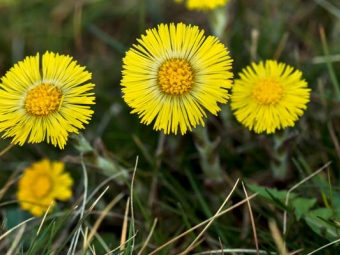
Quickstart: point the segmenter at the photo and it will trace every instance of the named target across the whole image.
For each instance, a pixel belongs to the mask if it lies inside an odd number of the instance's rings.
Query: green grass
[[[187,249],[197,237],[201,237],[186,254],[224,254],[234,251],[238,254],[256,253],[256,242],[262,254],[287,254],[302,249],[298,254],[308,254],[334,241],[336,241],[315,254],[337,254],[339,249],[340,193],[340,154],[338,142],[340,134],[339,75],[340,6],[337,0],[284,1],[274,0],[231,0],[227,10],[229,20],[221,40],[228,48],[233,59],[233,74],[238,79],[238,73],[253,60],[257,61],[275,58],[301,70],[312,91],[311,100],[305,113],[293,128],[287,128],[289,148],[283,146],[274,150],[274,135],[256,134],[248,130],[236,121],[227,104],[217,116],[208,116],[206,126],[211,140],[221,139],[214,156],[218,156],[223,175],[220,182],[212,184],[201,164],[201,154],[197,151],[193,134],[164,136],[140,122],[137,115],[133,114],[123,100],[120,86],[122,62],[125,53],[147,29],[162,23],[181,22],[197,25],[209,35],[213,33],[207,12],[187,11],[184,5],[164,0],[90,0],[86,1],[0,0],[0,76],[4,75],[16,62],[29,55],[50,51],[71,55],[92,73],[96,96],[93,118],[82,133],[94,150],[81,158],[78,150],[69,142],[63,151],[46,143],[15,146],[0,156],[0,206],[1,215],[0,254],[7,254],[87,254],[142,254],[179,254]],[[45,218],[35,218],[19,226],[32,215],[21,210],[16,200],[17,183],[21,170],[44,157],[65,161],[67,170],[75,181],[72,200],[62,202]],[[115,163],[116,168],[127,170],[128,180],[123,182],[93,164],[93,155],[99,155]],[[273,151],[278,152],[287,152],[288,175],[283,179],[275,179],[272,174]],[[248,195],[259,193],[250,200],[257,236],[255,241],[249,211],[241,183],[237,185],[219,216],[215,215],[239,178],[245,183]],[[84,175],[82,166],[83,162],[89,180],[86,188],[88,200],[83,207]],[[10,144],[10,139],[0,139],[0,152]],[[258,31],[257,47],[252,39],[252,31]],[[287,191],[301,182],[290,194],[286,204]],[[329,162],[317,175],[307,180],[310,176]],[[279,249],[284,242],[288,253]],[[242,201],[230,211],[223,211]],[[131,178],[135,169],[134,182]],[[80,238],[75,239],[77,230]],[[210,227],[204,228],[210,221]]]

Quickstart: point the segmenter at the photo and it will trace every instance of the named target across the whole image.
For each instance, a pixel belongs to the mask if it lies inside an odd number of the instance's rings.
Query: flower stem
[[[289,168],[288,159],[290,152],[290,146],[293,139],[296,135],[296,133],[289,133],[288,129],[284,129],[283,131],[275,133],[273,137],[274,143],[273,147],[271,151],[271,161],[270,165],[272,170],[273,176],[276,180],[283,180],[287,179],[289,172]]]
[[[195,145],[197,150],[199,154],[201,166],[202,170],[209,181],[216,182],[221,182],[223,179],[223,170],[220,164],[218,149],[220,143],[220,139],[218,137],[215,141],[210,141],[208,134],[207,127],[197,126],[193,131],[195,141]]]
[[[219,38],[219,39],[223,39],[222,38],[228,22],[228,14],[226,6],[222,6],[224,7],[219,7],[215,8],[209,12],[209,16],[208,17],[211,29],[212,29],[213,35]]]
[[[77,134],[72,133],[69,137],[72,144],[83,156],[85,163],[89,163],[101,169],[103,174],[110,176],[117,174],[121,174],[115,179],[120,182],[126,180],[128,177],[128,171],[110,158],[104,155],[100,155],[97,150],[95,150],[81,133]]]

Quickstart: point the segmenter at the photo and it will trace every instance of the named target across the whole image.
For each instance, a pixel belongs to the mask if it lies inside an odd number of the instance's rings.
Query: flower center
[[[259,104],[266,105],[270,105],[278,103],[282,98],[283,96],[283,87],[276,79],[272,78],[266,78],[268,79],[261,80],[255,84],[251,94],[254,100],[255,99]]]
[[[184,59],[171,59],[164,62],[159,69],[158,74],[158,83],[162,91],[169,94],[174,95],[181,95],[189,91],[193,87],[194,83],[194,71],[192,67],[188,61]]]
[[[28,113],[37,116],[47,116],[57,111],[61,102],[62,94],[60,90],[56,87],[50,84],[39,84],[27,92],[25,100],[25,107]]]
[[[44,197],[51,191],[52,187],[52,182],[49,176],[47,175],[40,175],[35,181],[33,186],[32,187],[33,192],[37,199],[38,198],[42,198]]]

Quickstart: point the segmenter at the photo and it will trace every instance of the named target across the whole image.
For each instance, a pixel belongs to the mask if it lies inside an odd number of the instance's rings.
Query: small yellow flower
[[[274,133],[276,129],[285,128],[289,126],[294,126],[294,122],[302,116],[310,97],[310,90],[307,86],[307,83],[302,78],[302,72],[288,65],[272,60],[267,60],[264,65],[262,61],[258,64],[253,63],[251,67],[247,67],[239,74],[240,78],[235,80],[235,83],[232,89],[231,107],[234,112],[236,119],[251,130],[260,133],[265,131],[268,133]]]
[[[80,66],[68,56],[46,52],[42,57],[42,65],[39,64],[40,59],[38,53],[36,56],[28,57],[14,65],[6,74],[2,79],[2,83],[0,83],[0,132],[4,132],[3,137],[13,137],[12,143],[22,145],[27,141],[31,143],[39,143],[45,140],[50,143],[63,149],[68,137],[68,133],[78,133],[78,129],[84,128],[83,123],[87,124],[93,113],[88,104],[94,104],[94,93],[89,91],[93,90],[94,84],[85,82],[91,79],[91,73],[84,70],[86,68]]]
[[[227,2],[229,2],[229,0],[186,0],[186,7],[190,10],[211,10],[216,8],[222,6],[226,5]],[[181,3],[184,0],[175,0],[175,2]]]
[[[156,29],[147,30],[145,36],[138,40],[139,44],[130,49],[123,60],[123,77],[121,82],[124,101],[134,110],[130,113],[138,113],[142,123],[149,125],[155,118],[154,129],[159,130],[163,129],[165,134],[172,133],[176,134],[179,127],[182,134],[199,124],[204,125],[203,119],[206,115],[205,109],[216,115],[220,109],[217,103],[226,103],[230,96],[228,92],[232,85],[231,60],[225,47],[216,37],[211,36],[205,37],[203,30],[199,30],[197,26],[191,26],[180,23],[167,25],[162,24]]]
[[[51,209],[55,204],[55,200],[67,201],[72,196],[72,192],[71,188],[73,184],[73,180],[68,173],[64,173],[64,162],[52,162],[47,159],[44,159],[33,164],[32,166],[25,169],[22,178],[19,180],[17,196],[22,209],[30,211],[35,216],[40,216],[45,213],[49,205],[52,203]]]

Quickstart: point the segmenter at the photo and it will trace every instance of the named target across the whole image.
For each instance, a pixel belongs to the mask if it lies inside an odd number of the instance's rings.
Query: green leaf
[[[274,196],[266,189],[266,191],[271,198],[273,203],[274,204],[279,208],[283,210],[291,211],[291,208],[285,205],[282,200],[279,199]]]
[[[335,227],[333,228],[336,229],[340,230],[340,226],[336,223],[337,222],[331,219],[325,219],[321,217],[318,217],[319,219],[323,221],[331,227]]]
[[[247,186],[251,191],[259,193],[259,195],[263,196],[265,198],[272,200],[271,196],[268,193],[268,192],[274,197],[277,199],[285,199],[287,195],[287,191],[285,190],[279,191],[276,189],[264,187],[259,186],[250,184],[247,184]],[[289,196],[290,200],[291,199],[297,196],[295,193],[290,193]]]
[[[340,193],[338,192],[334,192],[333,195],[333,201],[335,212],[338,215],[340,215]],[[338,218],[337,220],[339,220]]]
[[[292,205],[295,209],[294,212],[297,220],[299,220],[306,215],[315,204],[316,203],[316,199],[314,198],[310,199],[306,198],[297,198],[292,201]]]
[[[308,212],[305,217],[305,220],[308,226],[317,234],[330,240],[334,240],[337,239],[336,233],[334,229],[328,223],[323,220],[319,218],[328,219],[332,217],[332,212],[331,208],[319,208]]]

